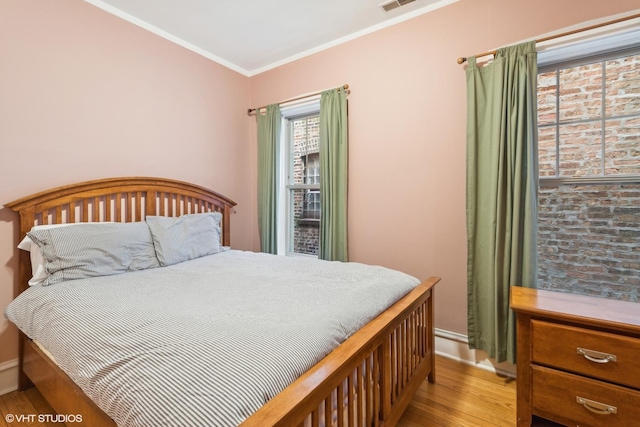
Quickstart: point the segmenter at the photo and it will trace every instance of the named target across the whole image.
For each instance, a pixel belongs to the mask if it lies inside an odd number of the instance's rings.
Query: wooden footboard
[[[338,427],[387,426],[395,425],[425,377],[431,382],[435,382],[433,304],[433,286],[441,279],[430,277],[393,306],[356,333],[324,359],[271,400],[240,426],[245,427],[282,426],[334,426]]]

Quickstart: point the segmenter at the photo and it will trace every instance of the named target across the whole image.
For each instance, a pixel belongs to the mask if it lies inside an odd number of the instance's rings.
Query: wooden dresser
[[[530,426],[534,415],[565,425],[584,427],[593,426],[621,427],[640,426],[640,303],[623,302],[577,295],[518,287],[511,287],[511,306],[517,317],[517,427]]]

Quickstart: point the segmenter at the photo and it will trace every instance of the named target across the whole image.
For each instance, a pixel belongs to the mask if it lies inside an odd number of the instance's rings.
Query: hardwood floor
[[[419,389],[397,425],[399,427],[512,427],[516,425],[516,379],[503,376],[473,367],[442,357],[436,357],[436,381],[433,385],[425,381]],[[532,427],[562,427],[558,424],[537,418],[533,420]]]
[[[516,415],[516,383],[514,379],[501,376],[442,357],[436,357],[436,384],[429,384],[425,380],[399,422],[397,427],[515,427]],[[0,427],[18,427],[29,426],[64,427],[63,423],[39,422],[37,414],[55,414],[36,389],[30,389],[24,392],[13,392],[0,397]],[[7,414],[18,415],[35,415],[27,422],[18,422],[8,423],[5,418]],[[538,421],[533,425],[538,427],[558,425]],[[67,426],[80,425],[75,423]]]
[[[459,427],[480,427],[484,426],[499,427],[510,427],[515,425],[516,417],[516,383],[514,379],[508,377],[504,377],[442,357],[436,357],[436,381],[433,385],[425,381],[417,392],[409,406],[398,423],[398,427],[454,426]]]
[[[64,427],[66,424],[60,423],[49,422],[47,418],[55,416],[55,412],[42,396],[34,387],[23,392],[14,392],[0,396],[0,427],[27,427]],[[38,418],[42,415],[42,423]]]

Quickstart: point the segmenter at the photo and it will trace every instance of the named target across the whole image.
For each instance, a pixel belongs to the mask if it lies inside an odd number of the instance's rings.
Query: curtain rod
[[[636,14],[610,21],[605,22],[566,32],[550,36],[535,40],[536,43],[539,43],[554,39],[563,37],[590,30],[595,29],[625,21],[637,18],[640,18],[640,14]],[[495,55],[497,51],[493,50],[475,55],[477,57],[481,57],[489,55]],[[457,64],[462,64],[467,61],[467,57],[461,57],[457,59]]]
[[[312,93],[297,97],[278,102],[278,104],[282,104],[295,101],[314,96],[320,95],[323,92],[321,91],[318,92]],[[262,106],[262,107],[255,108],[251,109],[251,108],[247,110],[247,115],[251,116],[251,115],[256,113],[256,111],[261,109],[266,108],[266,106]],[[346,92],[349,88],[349,85],[347,84],[343,84],[345,85],[341,86]]]

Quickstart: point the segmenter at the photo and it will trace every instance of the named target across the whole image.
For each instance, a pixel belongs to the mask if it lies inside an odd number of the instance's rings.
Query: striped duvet
[[[228,251],[171,266],[111,276],[69,281],[46,287],[35,286],[22,293],[6,308],[5,315],[28,336],[37,341],[52,354],[58,364],[98,406],[114,419],[118,426],[236,426],[365,324],[415,287],[420,282],[411,276],[385,268],[352,263],[327,262],[301,257],[282,257],[238,251]]]

